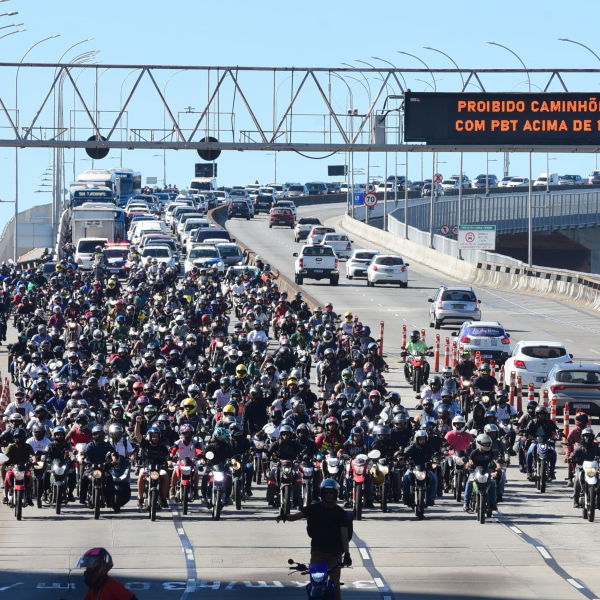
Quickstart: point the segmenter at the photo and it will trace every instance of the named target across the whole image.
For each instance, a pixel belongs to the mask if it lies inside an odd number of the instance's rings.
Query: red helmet
[[[329,311],[333,310],[333,304],[331,302],[327,302],[325,305],[325,310],[328,311]]]
[[[118,309],[122,309],[125,307],[125,303],[123,299],[118,299],[116,303],[116,308]]]
[[[202,323],[209,324],[211,323],[211,319],[210,315],[206,314],[202,316]]]
[[[100,588],[103,584],[113,566],[113,561],[111,555],[103,548],[94,548],[89,550],[82,556],[78,560],[75,567],[79,569],[84,569],[84,580],[87,586],[96,589]]]
[[[137,382],[133,384],[133,391],[135,395],[141,395],[143,392],[144,385],[141,381],[137,381]]]

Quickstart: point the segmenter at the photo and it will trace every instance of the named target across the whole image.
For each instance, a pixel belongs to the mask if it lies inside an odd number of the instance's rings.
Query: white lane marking
[[[575,343],[575,341],[568,339],[565,338],[565,341],[569,343]]]
[[[381,578],[375,578],[374,580],[378,588],[382,588],[386,587],[384,583]]]
[[[522,534],[523,532],[519,529],[517,527],[511,526],[510,529],[514,532],[518,534]]]
[[[588,349],[590,352],[600,355],[600,352],[593,349]]]
[[[549,560],[553,558],[552,557],[546,549],[542,546],[537,546],[536,548],[544,558]]]
[[[184,535],[185,533],[183,528],[177,528],[177,533],[180,535]]]
[[[360,548],[359,550],[362,557],[366,560],[370,560],[370,556],[368,552],[365,548]]]
[[[567,581],[568,582],[574,587],[577,589],[585,589],[583,585],[582,585],[574,579],[569,578]]]

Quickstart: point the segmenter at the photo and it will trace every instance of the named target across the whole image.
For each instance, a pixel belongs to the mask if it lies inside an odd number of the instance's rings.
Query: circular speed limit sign
[[[375,207],[378,201],[376,194],[372,193],[369,193],[365,195],[364,200],[364,204],[368,207],[370,208]]]
[[[467,232],[465,236],[465,240],[470,243],[474,242],[475,240],[475,234],[472,232]]]

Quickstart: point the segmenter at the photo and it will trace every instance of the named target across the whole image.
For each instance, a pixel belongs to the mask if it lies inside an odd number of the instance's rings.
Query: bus
[[[120,167],[122,168],[112,168],[109,170],[113,175],[116,181],[119,192],[119,206],[125,206],[130,198],[134,195],[141,193],[142,181],[142,177],[141,172],[134,172],[132,169]]]
[[[72,200],[71,207],[74,208],[90,202],[99,203],[108,203],[115,204],[115,197],[112,189],[106,186],[100,186],[88,185],[88,187],[76,189],[72,190]]]

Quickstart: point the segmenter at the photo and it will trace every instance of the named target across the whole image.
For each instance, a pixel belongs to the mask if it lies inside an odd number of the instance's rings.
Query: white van
[[[559,185],[559,177],[557,173],[541,173],[533,185],[536,186]]]
[[[145,233],[153,231],[165,234],[168,232],[164,221],[155,221],[141,221],[134,223],[128,235],[129,240],[136,245],[141,241],[141,236]]]
[[[108,242],[108,238],[82,238],[77,243],[75,254],[75,262],[79,270],[91,270],[93,265],[93,259],[96,246],[100,246],[104,247]]]

